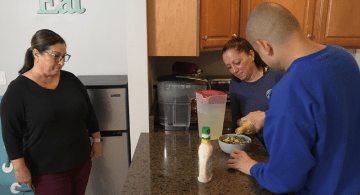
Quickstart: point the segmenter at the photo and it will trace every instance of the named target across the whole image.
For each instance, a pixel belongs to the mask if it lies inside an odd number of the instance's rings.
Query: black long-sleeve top
[[[33,176],[49,174],[69,170],[86,162],[90,157],[91,144],[88,135],[99,131],[99,127],[97,119],[85,87],[77,77],[71,73],[66,71],[61,71],[59,85],[53,90],[44,88],[25,76],[19,75],[15,80],[11,82],[1,101],[1,121],[3,138],[6,150],[10,160],[18,159],[24,157],[25,163]]]

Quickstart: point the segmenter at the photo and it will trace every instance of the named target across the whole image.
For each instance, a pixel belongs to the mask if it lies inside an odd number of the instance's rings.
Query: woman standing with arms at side
[[[69,195],[84,195],[91,168],[91,161],[101,155],[102,149],[98,122],[86,90],[82,83],[72,73],[61,70],[65,63],[71,57],[66,52],[66,43],[60,36],[51,30],[44,29],[36,32],[32,37],[31,46],[26,52],[24,66],[19,72],[20,74],[9,86],[3,97],[1,104],[1,121],[3,138],[7,153],[14,167],[16,179],[19,184],[24,183],[33,189],[35,194]],[[89,132],[94,140],[92,147],[89,138]]]
[[[236,126],[240,126],[240,119],[251,112],[260,110],[261,111],[265,111],[269,109],[269,97],[271,89],[278,83],[283,76],[283,73],[274,70],[268,67],[262,60],[258,54],[247,40],[243,38],[234,38],[225,44],[222,51],[222,57],[225,64],[229,70],[234,76],[230,83],[229,90],[230,96],[231,112],[232,120]],[[265,146],[262,134],[262,130],[255,135],[261,142]]]

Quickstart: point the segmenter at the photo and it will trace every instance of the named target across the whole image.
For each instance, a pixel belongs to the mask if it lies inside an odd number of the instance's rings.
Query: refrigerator
[[[130,145],[129,120],[128,91],[127,75],[98,75],[94,76],[78,76],[79,80],[83,83],[86,88],[93,106],[99,123],[101,136],[103,140],[102,144],[103,152],[101,156],[93,161],[88,184],[85,195],[101,195],[106,194],[113,195],[117,195],[121,194],[122,188],[125,181],[131,160]]]

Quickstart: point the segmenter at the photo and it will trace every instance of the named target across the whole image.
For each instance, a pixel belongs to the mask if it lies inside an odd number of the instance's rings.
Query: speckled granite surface
[[[218,141],[211,141],[214,149],[212,157],[213,167],[213,179],[208,183],[204,184],[197,181],[198,167],[198,158],[197,154],[200,141],[198,131],[194,130],[186,131],[171,131],[157,130],[159,131],[148,133],[142,133],[139,140],[128,174],[126,181],[124,185],[122,194],[244,194],[248,195],[255,194],[274,194],[260,187],[256,180],[252,177],[235,170],[227,168],[227,162],[229,155],[223,152],[219,147]],[[252,137],[253,140],[247,152],[251,157],[259,162],[266,162],[269,156],[266,150],[256,138]]]

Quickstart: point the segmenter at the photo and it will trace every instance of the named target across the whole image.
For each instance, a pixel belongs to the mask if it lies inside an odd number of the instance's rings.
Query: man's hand
[[[228,168],[231,168],[236,169],[248,175],[250,175],[250,171],[251,167],[257,163],[259,163],[258,162],[250,158],[247,153],[238,149],[234,149],[234,150],[230,155],[231,158],[228,161]]]
[[[256,133],[258,133],[264,126],[265,112],[261,111],[257,111],[253,112],[250,112],[249,114],[242,118],[238,122],[239,124],[237,125],[241,126],[245,121],[250,121],[254,124]]]

